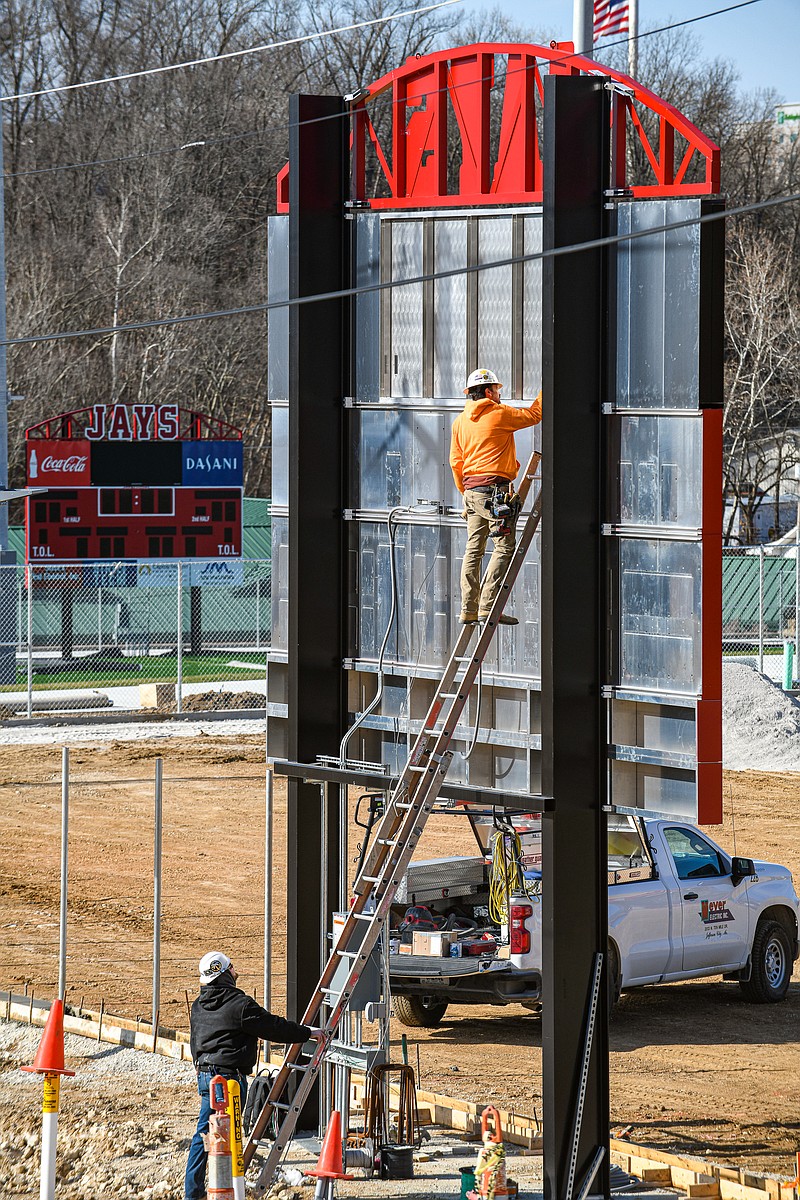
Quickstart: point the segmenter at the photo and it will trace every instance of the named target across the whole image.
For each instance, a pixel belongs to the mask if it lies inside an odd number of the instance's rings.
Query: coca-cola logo
[[[62,459],[47,456],[42,462],[40,469],[43,472],[80,473],[85,470],[88,456],[73,455]]]

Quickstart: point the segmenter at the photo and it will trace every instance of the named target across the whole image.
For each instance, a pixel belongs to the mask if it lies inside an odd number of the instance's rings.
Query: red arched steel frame
[[[509,43],[478,44],[414,57],[355,96],[351,102],[352,200],[374,209],[542,203],[542,165],[536,116],[543,103],[542,67],[547,65],[551,74],[590,74],[606,76],[619,85],[612,108],[613,186],[640,198],[715,195],[720,189],[720,149],[674,107],[628,76],[574,52],[573,42],[551,43],[548,47]],[[500,137],[496,160],[492,162],[490,98],[495,76],[495,56],[508,59],[500,122]],[[391,155],[381,145],[370,117],[368,104],[390,90],[392,97]],[[448,191],[448,103],[452,108],[461,141],[462,159],[457,192]],[[649,173],[645,179],[627,179],[627,138],[638,139]],[[389,195],[366,196],[366,153],[371,146]],[[288,211],[288,164],[278,175],[278,211]],[[646,109],[658,118],[657,145],[647,136],[639,113]],[[697,161],[703,167],[701,177],[687,183],[688,168]]]
[[[177,423],[177,433],[170,440],[188,441],[209,440],[225,441],[230,440],[242,440],[242,430],[211,416],[175,405],[122,405],[130,414],[131,440],[151,440],[158,438],[159,408],[170,408]],[[55,415],[26,429],[25,434],[26,440],[40,439],[53,440],[79,440],[85,437],[85,429],[93,423],[94,407],[87,407]],[[142,422],[147,422],[147,428],[141,428]],[[113,404],[101,407],[114,408]]]

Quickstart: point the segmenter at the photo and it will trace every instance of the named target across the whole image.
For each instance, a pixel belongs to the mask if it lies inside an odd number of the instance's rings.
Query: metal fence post
[[[759,586],[758,595],[759,649],[759,671],[763,674],[764,666],[764,583],[765,561],[765,552],[762,544],[759,548]]]
[[[64,1001],[66,992],[66,938],[67,904],[69,797],[69,747],[62,747],[61,807],[61,863],[59,925],[59,957],[58,980],[58,998]]]
[[[102,650],[102,587],[98,585],[97,608],[98,630],[98,650]]]
[[[182,563],[178,561],[177,566],[178,581],[177,604],[177,672],[176,695],[176,708],[178,714],[182,713],[183,662],[183,605],[182,601],[183,583]]]
[[[798,500],[797,511],[795,546],[795,629],[794,634],[795,662],[800,654],[800,500]]]
[[[27,569],[27,716],[30,720],[32,713],[32,681],[33,677],[32,656],[33,626],[32,587],[32,569],[29,565]]]
[[[160,963],[161,917],[162,831],[162,805],[163,757],[157,757],[155,761],[155,781],[154,792],[155,808],[154,831],[154,904],[153,935],[153,985],[152,1008],[152,1026],[155,1038],[157,1034],[157,1028],[160,1005]]]
[[[261,585],[260,575],[256,581],[256,649],[260,649],[260,617]]]
[[[271,764],[266,765],[265,792],[265,869],[264,892],[264,953],[263,976],[263,1007],[269,1011],[271,1002],[271,962],[272,892],[273,838],[273,797],[274,779]],[[269,1060],[269,1042],[265,1048],[265,1059]]]

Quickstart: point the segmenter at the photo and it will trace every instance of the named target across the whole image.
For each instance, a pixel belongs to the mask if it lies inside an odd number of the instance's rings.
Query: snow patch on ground
[[[723,766],[730,770],[800,771],[800,703],[750,665],[726,661],[723,665]]]

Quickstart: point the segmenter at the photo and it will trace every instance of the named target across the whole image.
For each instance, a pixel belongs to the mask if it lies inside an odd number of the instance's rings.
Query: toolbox
[[[449,857],[411,862],[398,888],[395,899],[395,904],[418,905],[439,899],[454,898],[473,894],[486,883],[486,864],[481,856],[458,858]]]

